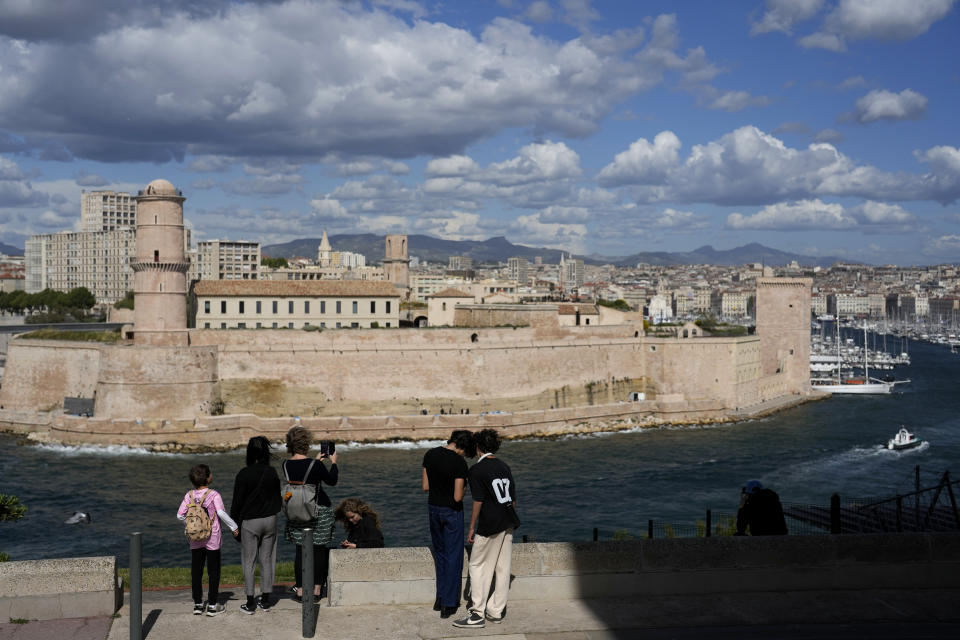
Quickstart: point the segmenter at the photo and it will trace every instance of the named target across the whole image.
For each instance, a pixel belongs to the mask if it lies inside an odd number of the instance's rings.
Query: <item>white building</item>
[[[522,257],[513,257],[508,259],[508,278],[515,281],[521,286],[527,286],[529,283],[529,264],[527,259]]]
[[[26,272],[25,285],[27,293],[36,293],[48,288],[57,291],[66,292],[78,287],[86,287],[100,303],[111,303],[123,298],[127,292],[133,290],[133,273],[129,262],[136,255],[135,231],[132,227],[112,231],[66,232],[31,236],[26,242],[25,251]]]
[[[81,199],[81,231],[112,231],[120,229],[135,227],[137,206],[135,196],[129,193],[109,191],[100,191],[82,192]]]
[[[560,263],[560,284],[564,292],[568,294],[581,288],[584,282],[584,263],[582,259],[566,258],[562,253]]]
[[[197,259],[198,263],[197,276],[198,280],[257,280],[260,267],[261,255],[260,242],[214,240],[198,242],[197,247]]]
[[[669,322],[673,317],[671,299],[669,295],[657,294],[651,297],[648,309],[648,316],[651,322],[656,323]]]

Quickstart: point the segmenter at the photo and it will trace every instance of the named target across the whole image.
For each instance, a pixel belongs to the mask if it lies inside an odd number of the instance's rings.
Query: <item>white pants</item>
[[[471,588],[471,611],[483,616],[485,612],[494,617],[500,617],[505,610],[510,582],[513,529],[511,528],[487,538],[476,533],[469,561],[469,573]],[[493,593],[488,597],[494,574],[496,578]]]

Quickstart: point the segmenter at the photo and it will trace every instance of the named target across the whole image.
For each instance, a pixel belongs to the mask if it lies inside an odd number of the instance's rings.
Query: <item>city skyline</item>
[[[419,233],[452,240],[480,240],[503,235],[515,244],[613,256],[649,251],[689,251],[707,244],[723,250],[755,242],[784,251],[880,264],[954,263],[960,253],[960,147],[955,114],[960,94],[960,65],[953,37],[960,29],[954,0],[802,0],[708,4],[651,2],[637,8],[612,2],[507,0],[446,5],[403,0],[192,3],[171,0],[161,3],[0,3],[0,241],[23,247],[28,235],[80,228],[80,190],[137,191],[155,177],[165,177],[183,191],[195,239],[249,239],[271,244],[328,233]]]

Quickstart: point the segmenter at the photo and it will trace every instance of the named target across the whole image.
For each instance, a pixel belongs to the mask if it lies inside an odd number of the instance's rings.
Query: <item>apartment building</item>
[[[257,280],[260,268],[261,254],[260,242],[215,240],[198,242],[197,247],[197,280]]]
[[[136,224],[136,218],[137,204],[134,195],[128,193],[103,190],[105,191],[83,191],[81,197],[81,231],[112,231],[125,228],[134,228]]]
[[[400,296],[391,282],[327,280],[301,281],[200,280],[193,287],[195,302],[194,327],[204,329],[235,329],[278,328],[301,329],[308,325],[327,329],[344,328],[398,327]]]
[[[34,293],[49,289],[65,292],[78,287],[86,287],[100,303],[111,303],[123,298],[127,291],[133,290],[133,272],[129,265],[136,252],[134,227],[113,230],[99,231],[64,232],[31,236],[25,243],[25,288],[28,293]]]
[[[522,257],[513,257],[508,259],[508,278],[517,282],[521,286],[526,286],[529,282],[529,264],[527,259]]]

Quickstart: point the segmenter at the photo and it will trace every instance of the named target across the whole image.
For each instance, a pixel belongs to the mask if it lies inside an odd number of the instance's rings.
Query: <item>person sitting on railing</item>
[[[772,490],[763,487],[760,481],[750,479],[742,489],[739,509],[738,509],[735,535],[740,536],[747,535],[747,528],[752,536],[775,535],[787,535],[788,532],[782,507],[778,494]]]

